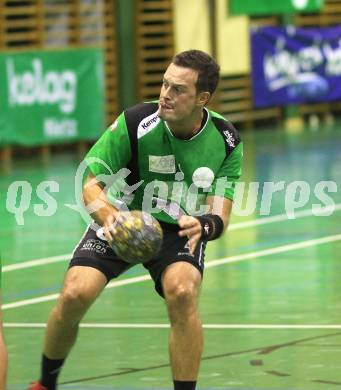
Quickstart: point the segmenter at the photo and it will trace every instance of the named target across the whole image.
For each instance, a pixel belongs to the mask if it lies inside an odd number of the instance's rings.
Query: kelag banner
[[[262,15],[285,14],[299,13],[310,12],[315,12],[321,9],[324,5],[324,0],[229,0],[229,11],[231,15]]]
[[[101,49],[80,49],[11,53],[0,53],[0,144],[36,145],[76,140],[95,139],[104,125],[104,92],[103,57]]]
[[[297,28],[290,26],[288,27],[264,27],[253,30],[251,34],[252,60],[252,72],[254,103],[256,107],[291,104],[296,103],[329,101],[341,99],[341,26],[322,28]]]

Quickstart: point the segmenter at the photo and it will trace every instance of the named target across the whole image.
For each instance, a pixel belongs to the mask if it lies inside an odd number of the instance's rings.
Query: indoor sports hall
[[[221,66],[221,80],[209,108],[223,115],[238,129],[244,145],[243,173],[236,187],[234,206],[228,230],[223,236],[207,245],[200,307],[205,339],[197,386],[199,390],[331,390],[341,388],[341,230],[341,45],[341,0],[175,0],[44,0],[9,0],[0,2],[0,81],[0,187],[0,251],[2,267],[1,289],[3,330],[8,352],[7,390],[25,390],[30,382],[38,379],[47,318],[57,299],[73,250],[80,240],[89,220],[80,207],[80,190],[83,178],[82,161],[87,151],[122,110],[139,102],[157,99],[165,70],[175,53],[194,48],[209,52]],[[82,320],[77,341],[60,374],[59,390],[170,390],[172,382],[168,353],[169,325],[165,303],[155,292],[152,280],[142,265],[136,265],[119,278],[111,281]]]

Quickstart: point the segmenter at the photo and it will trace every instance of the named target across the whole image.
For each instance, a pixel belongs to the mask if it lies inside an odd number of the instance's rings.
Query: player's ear
[[[211,96],[210,92],[206,91],[204,92],[200,92],[197,99],[198,105],[200,105],[205,106],[209,101],[211,97]]]

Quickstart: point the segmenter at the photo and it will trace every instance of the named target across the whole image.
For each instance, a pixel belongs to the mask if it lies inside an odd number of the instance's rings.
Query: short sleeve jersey
[[[235,186],[241,174],[243,148],[239,134],[231,123],[215,112],[206,109],[206,121],[199,132],[191,138],[186,140],[175,137],[164,120],[158,116],[158,102],[138,104],[124,111],[106,131],[87,154],[86,161],[91,171],[101,182],[113,184],[109,193],[118,204],[125,204],[131,209],[137,209],[150,212],[159,220],[173,224],[182,214],[199,215],[205,213],[205,198],[210,195],[221,196],[233,200]],[[115,179],[110,181],[110,177]]]

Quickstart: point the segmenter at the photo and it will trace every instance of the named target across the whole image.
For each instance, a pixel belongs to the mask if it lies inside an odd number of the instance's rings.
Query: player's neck
[[[200,131],[202,127],[202,123],[204,119],[205,115],[204,114],[204,109],[194,112],[190,118],[186,118],[186,120],[181,121],[171,122],[167,121],[167,125],[170,130],[175,137],[182,139],[189,139],[196,135]]]

